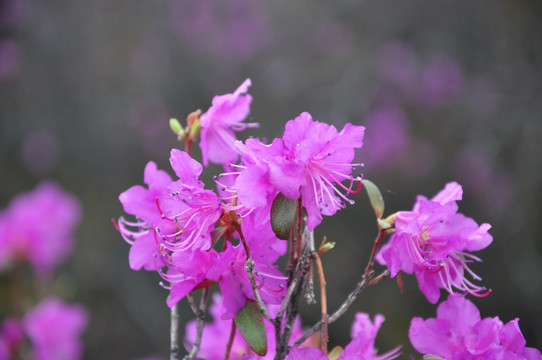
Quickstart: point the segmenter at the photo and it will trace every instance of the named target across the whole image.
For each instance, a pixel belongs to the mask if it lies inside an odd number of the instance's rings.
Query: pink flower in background
[[[460,93],[463,87],[463,74],[456,62],[450,59],[443,59],[424,70],[422,77],[421,99],[426,105],[435,106],[442,105],[456,98]]]
[[[383,315],[377,314],[373,323],[368,314],[359,312],[356,315],[355,321],[352,325],[351,334],[352,340],[344,349],[344,350],[337,360],[355,360],[359,359],[368,360],[391,360],[396,358],[401,355],[400,350],[400,346],[393,349],[382,355],[378,355],[374,345],[376,337],[381,325],[385,319]],[[314,348],[292,348],[285,360],[302,360],[307,359],[328,360],[328,356],[318,349]]]
[[[537,349],[525,347],[526,342],[519,328],[517,318],[504,325],[498,317],[481,319],[479,311],[474,304],[463,297],[450,295],[447,300],[440,304],[437,310],[437,318],[424,319],[417,317],[412,319],[409,331],[409,339],[416,350],[423,354],[436,355],[448,360],[473,360],[477,359],[516,360],[538,360],[542,359],[541,353]]]
[[[388,266],[392,278],[400,271],[410,274],[415,273],[421,290],[431,303],[436,303],[440,296],[440,288],[446,289],[450,294],[457,290],[477,296],[486,296],[489,292],[485,288],[474,284],[465,277],[465,272],[469,273],[476,281],[481,279],[468,267],[468,263],[482,260],[466,252],[480,250],[488,246],[492,241],[492,236],[487,232],[490,228],[489,224],[485,223],[480,226],[473,220],[457,212],[458,208],[456,201],[462,199],[462,188],[458,183],[448,183],[445,188],[430,200],[419,195],[412,211],[398,211],[395,221],[395,232],[387,243],[380,250],[377,261]]]
[[[233,0],[225,2],[219,2],[207,0],[177,0],[172,3],[171,20],[183,41],[195,51],[212,56],[221,61],[229,61],[237,63],[243,63],[266,47],[269,42],[271,35],[269,27],[265,1],[259,0]]]
[[[14,41],[10,40],[0,40],[0,81],[9,80],[13,78],[18,74],[20,66],[20,59],[19,48],[18,44]]]
[[[238,157],[238,151],[234,145],[236,140],[235,132],[243,130],[250,127],[257,127],[258,123],[243,123],[250,111],[250,105],[252,101],[252,96],[247,93],[252,80],[246,79],[235,91],[233,94],[227,94],[213,97],[212,105],[205,113],[201,115],[200,122],[201,124],[200,145],[202,152],[203,163],[206,167],[209,161],[219,164],[225,165],[235,162]]]
[[[75,229],[81,217],[81,208],[77,198],[65,192],[56,184],[52,182],[42,182],[33,191],[19,195],[13,199],[5,210],[0,213],[0,266],[4,266],[10,262],[21,260],[28,260],[40,276],[48,276],[57,264],[61,262],[71,251],[73,246]]]
[[[0,330],[0,359],[4,360],[11,359],[15,358],[15,355],[22,343],[23,343],[24,337],[20,321],[13,317],[9,317],[4,319],[1,325]]]
[[[31,341],[32,347],[32,353],[36,360],[75,360],[82,358],[83,346],[80,337],[87,325],[88,321],[88,316],[86,311],[80,305],[75,305],[67,304],[56,298],[48,298],[36,307],[28,312],[22,321],[24,331]]]
[[[332,216],[338,210],[345,207],[344,201],[352,203],[343,192],[352,193],[359,191],[359,177],[352,176],[353,167],[361,165],[352,163],[355,148],[360,148],[363,144],[364,127],[347,124],[339,133],[335,127],[313,120],[310,114],[305,112],[287,123],[282,139],[274,139],[272,145],[264,145],[256,140],[248,139],[245,145],[239,145],[245,165],[236,182],[242,204],[262,207],[267,205],[271,195],[279,191],[289,198],[295,199],[301,196],[303,205],[307,212],[307,225],[311,231],[322,221],[322,215]],[[350,182],[349,187],[340,183],[345,180]],[[358,185],[358,189],[354,190],[354,185]]]
[[[365,146],[361,152],[363,154],[365,164],[372,169],[381,168],[387,168],[399,165],[407,157],[410,143],[407,127],[407,119],[398,106],[389,106],[376,109],[370,112],[365,123],[367,129],[365,140]]]

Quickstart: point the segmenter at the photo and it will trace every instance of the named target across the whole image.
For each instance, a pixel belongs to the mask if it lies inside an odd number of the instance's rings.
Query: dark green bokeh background
[[[180,34],[193,19],[189,5],[178,13],[179,3],[155,0],[37,1],[25,0],[16,21],[1,26],[0,36],[16,43],[19,50],[18,70],[0,82],[0,206],[4,208],[17,193],[28,191],[43,179],[53,179],[80,198],[84,211],[73,256],[57,272],[57,289],[65,299],[86,305],[92,318],[84,337],[87,359],[127,359],[153,354],[166,356],[169,342],[169,315],[165,303],[167,292],[158,286],[158,274],[131,271],[128,266],[128,248],[109,221],[123,213],[117,196],[132,185],[142,183],[144,165],[151,160],[168,170],[169,149],[179,145],[167,126],[169,117],[183,118],[195,108],[207,109],[213,95],[231,92],[247,77],[253,79],[251,121],[260,122],[261,128],[239,136],[280,137],[285,122],[308,110],[315,118],[341,127],[346,122],[363,125],[383,84],[378,74],[379,52],[385,44],[401,42],[412,49],[422,67],[440,57],[452,58],[463,71],[463,90],[447,104],[429,109],[404,105],[410,134],[431,144],[435,164],[424,176],[407,176],[395,168],[376,171],[367,164],[362,172],[386,190],[387,213],[411,207],[417,194],[432,196],[449,181],[467,182],[473,174],[453,170],[457,154],[473,147],[485,155],[491,168],[503,176],[511,187],[500,191],[499,184],[489,182],[486,189],[466,190],[459,209],[479,222],[492,223],[493,245],[479,253],[485,263],[472,266],[493,293],[485,299],[473,299],[484,316],[498,316],[506,322],[518,316],[529,346],[542,348],[542,225],[542,158],[542,67],[542,2],[524,0],[436,1],[432,0],[402,1],[273,1],[258,3],[250,12],[263,29],[252,52],[239,49],[240,35],[219,34],[221,27],[233,27],[243,6],[216,16],[222,24],[200,39]],[[358,280],[376,231],[368,202],[361,195],[355,205],[325,220],[315,233],[337,243],[337,247],[323,258],[328,281],[329,309],[335,309]],[[346,345],[354,311],[381,312],[387,317],[376,344],[384,351],[403,343],[405,355],[414,354],[406,336],[412,316],[434,317],[436,309],[419,293],[415,279],[404,275],[405,291],[401,295],[394,281],[387,279],[362,295],[345,317],[330,327],[332,345]],[[304,325],[318,320],[318,306],[304,307]],[[226,37],[217,51],[209,48],[214,35]],[[212,167],[204,172],[207,179],[220,169]],[[507,196],[504,209],[491,205],[501,202]],[[191,316],[183,302],[183,319]],[[2,12],[9,2],[2,0]]]

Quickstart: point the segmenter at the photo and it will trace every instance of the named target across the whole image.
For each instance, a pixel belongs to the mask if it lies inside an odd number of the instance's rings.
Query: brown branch
[[[224,360],[229,360],[229,358],[233,342],[236,332],[236,324],[234,319],[232,319],[231,329],[230,334],[226,348],[225,357],[224,355]]]
[[[317,271],[319,278],[320,286],[321,308],[321,326],[322,330],[321,335],[321,349],[324,354],[327,354],[328,333],[327,312],[326,282],[324,274],[323,266],[320,258],[317,252],[313,250],[312,256],[316,264]]]

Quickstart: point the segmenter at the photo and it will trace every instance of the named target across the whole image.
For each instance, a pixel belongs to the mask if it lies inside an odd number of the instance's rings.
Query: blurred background
[[[198,107],[206,111],[214,95],[232,92],[247,78],[253,79],[251,120],[262,126],[239,135],[272,138],[282,135],[285,122],[308,110],[315,119],[341,127],[347,122],[366,126],[365,144],[358,157],[365,165],[363,175],[378,184],[384,193],[388,213],[411,209],[417,193],[432,197],[449,181],[456,180],[465,188],[459,210],[479,223],[490,222],[494,243],[477,254],[485,261],[472,267],[494,293],[475,302],[484,317],[499,316],[505,323],[517,317],[528,346],[542,348],[542,119],[542,2],[523,0],[436,1],[346,0],[327,1],[195,0],[64,1],[0,0],[0,208],[4,208],[16,194],[32,190],[42,179],[52,179],[81,200],[84,213],[73,254],[55,273],[56,292],[66,300],[83,304],[92,316],[84,337],[87,359],[129,359],[151,355],[169,355],[169,310],[164,303],[168,292],[159,287],[157,273],[133,272],[128,267],[128,246],[110,223],[123,212],[117,196],[132,185],[142,183],[144,165],[152,159],[168,171],[169,149],[180,146],[168,126],[169,117],[183,118]],[[356,204],[326,220],[316,230],[317,240],[325,235],[338,246],[323,257],[328,283],[329,308],[333,311],[356,284],[366,263],[377,228],[367,199],[359,194]],[[386,320],[376,342],[382,352],[402,343],[405,357],[415,353],[408,341],[408,329],[412,316],[434,317],[436,310],[419,292],[415,278],[403,275],[404,293],[400,292],[394,279],[387,279],[364,292],[348,313],[330,327],[331,346],[348,344],[350,325],[356,311],[385,314]],[[304,325],[312,325],[319,317],[318,305],[303,306]],[[206,180],[220,170],[216,166],[205,170]],[[183,301],[182,320],[193,318]]]

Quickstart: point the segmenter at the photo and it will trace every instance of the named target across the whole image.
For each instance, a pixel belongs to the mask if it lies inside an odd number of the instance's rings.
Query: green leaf
[[[381,219],[384,213],[384,201],[381,193],[377,186],[372,182],[366,179],[363,179],[362,182],[367,193],[372,207],[377,218],[377,219]]]
[[[423,358],[425,360],[445,360],[445,359],[435,355],[424,355]]]
[[[267,340],[266,331],[264,323],[263,315],[256,302],[248,299],[245,305],[236,315],[235,320],[236,325],[246,342],[255,353],[261,356],[267,355]]]
[[[271,221],[272,229],[275,234],[279,239],[288,240],[290,236],[291,229],[294,219],[296,210],[296,206],[297,200],[293,199],[286,198],[282,193],[278,193],[273,201],[271,209]]]

